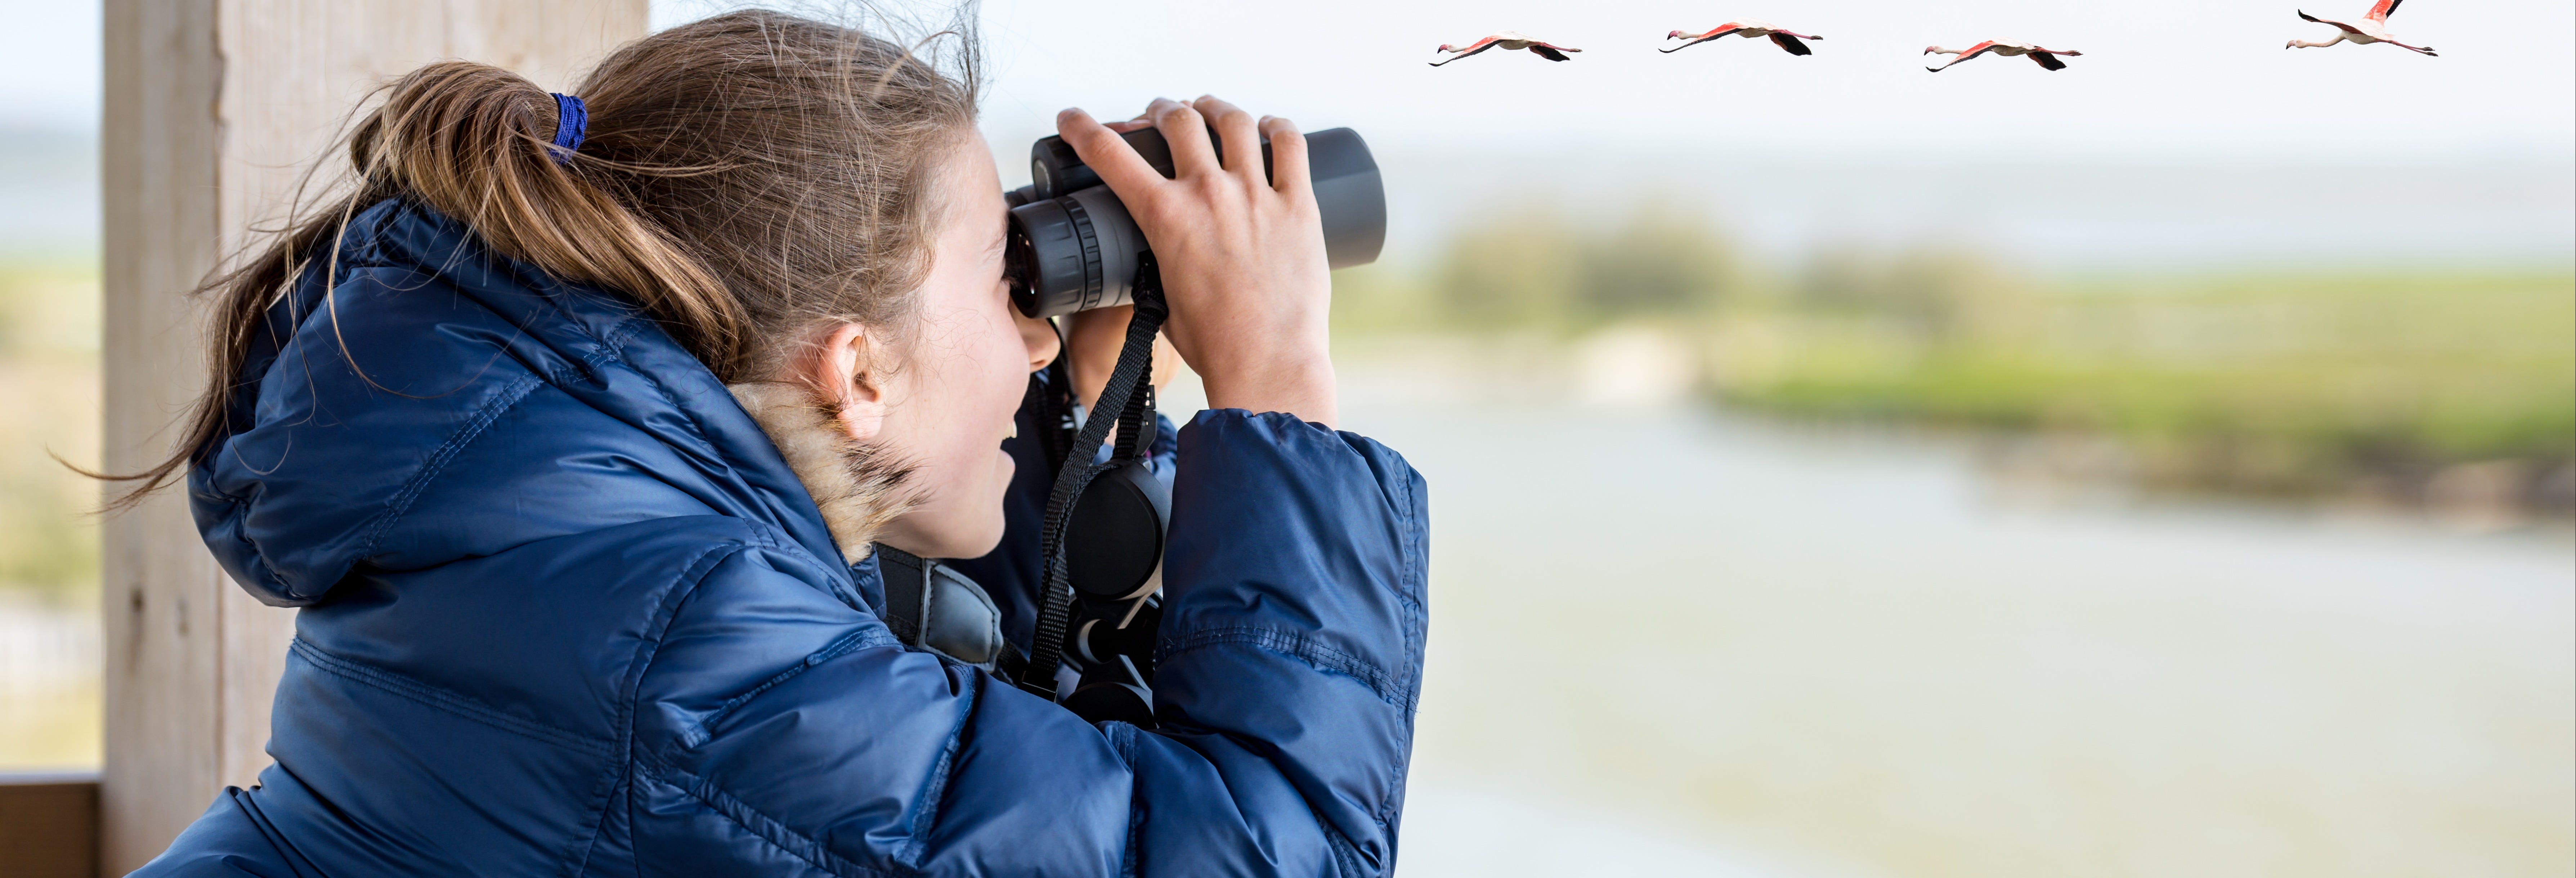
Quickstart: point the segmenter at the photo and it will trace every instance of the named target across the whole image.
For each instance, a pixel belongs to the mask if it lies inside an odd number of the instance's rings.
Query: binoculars
[[[1006,194],[1011,206],[1006,261],[1014,304],[1026,316],[1043,318],[1132,303],[1140,271],[1150,253],[1148,242],[1120,200],[1058,135],[1037,140],[1032,150],[1032,184]],[[1373,263],[1384,247],[1386,206],[1380,172],[1366,143],[1350,128],[1334,128],[1306,135],[1311,180],[1321,215],[1329,263],[1335,269]],[[1169,147],[1160,131],[1149,127],[1121,135],[1151,165],[1168,179],[1176,174]],[[1270,144],[1265,139],[1261,150],[1266,178],[1271,168]]]

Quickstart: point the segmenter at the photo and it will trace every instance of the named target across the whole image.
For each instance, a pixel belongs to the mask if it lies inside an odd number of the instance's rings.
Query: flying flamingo
[[[2347,41],[2356,44],[2386,43],[2429,56],[2438,56],[2432,48],[2409,45],[2399,42],[2386,30],[2385,21],[2404,0],[2378,0],[2359,24],[2317,18],[2299,10],[2299,17],[2310,22],[2329,24],[2340,30],[2333,38],[2319,43],[2292,39],[2284,48],[2324,47]]]
[[[1746,38],[1766,37],[1790,54],[1804,56],[1813,53],[1801,40],[1822,40],[1820,36],[1795,33],[1758,20],[1744,19],[1723,24],[1704,33],[1694,34],[1680,30],[1670,31],[1666,40],[1683,39],[1689,40],[1679,46],[1658,51],[1668,53],[1729,35],[1736,35]]]
[[[1496,48],[1512,51],[1527,50],[1548,60],[1562,62],[1570,59],[1563,53],[1580,52],[1580,49],[1553,45],[1514,31],[1498,31],[1463,48],[1445,44],[1438,47],[1439,53],[1454,53],[1455,57],[1433,62],[1429,66],[1439,66]]]
[[[1937,46],[1927,47],[1923,54],[1949,54],[1959,56],[1938,67],[1926,68],[1932,72],[1939,72],[1957,64],[1987,53],[2005,56],[2028,56],[2045,69],[2053,71],[2065,69],[2066,65],[2059,60],[2059,56],[2081,56],[2080,51],[2046,49],[2029,43],[1988,40],[1964,50],[1947,49]]]

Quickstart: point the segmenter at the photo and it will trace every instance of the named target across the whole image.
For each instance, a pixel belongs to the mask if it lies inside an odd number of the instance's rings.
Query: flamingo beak
[[[1666,38],[1668,40],[1681,38],[1685,36],[1684,32],[1680,30],[1674,30],[1669,32]]]

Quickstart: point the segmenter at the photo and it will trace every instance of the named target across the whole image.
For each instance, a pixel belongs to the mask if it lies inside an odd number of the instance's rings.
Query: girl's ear
[[[850,439],[863,442],[871,441],[881,433],[888,406],[883,389],[882,377],[874,367],[880,352],[864,326],[856,323],[841,323],[824,332],[804,377],[815,390],[818,397],[833,404],[836,419]]]

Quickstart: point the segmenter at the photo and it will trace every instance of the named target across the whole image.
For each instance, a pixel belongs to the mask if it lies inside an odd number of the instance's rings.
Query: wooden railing
[[[91,878],[98,875],[100,846],[99,776],[93,773],[20,774],[0,773],[0,873],[19,878]]]

